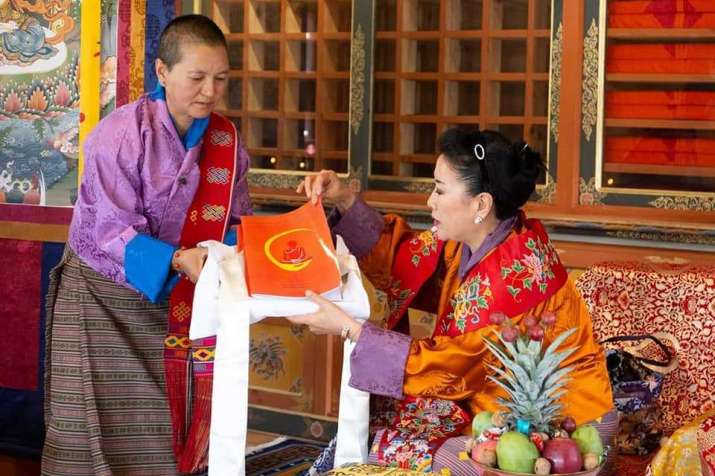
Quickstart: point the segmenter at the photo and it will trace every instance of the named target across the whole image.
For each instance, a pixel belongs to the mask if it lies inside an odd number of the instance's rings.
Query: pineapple
[[[559,368],[562,362],[577,349],[573,348],[557,352],[556,350],[565,340],[575,332],[577,328],[572,328],[558,335],[546,349],[542,349],[543,332],[533,332],[539,324],[535,324],[528,329],[526,334],[520,333],[507,321],[501,335],[497,333],[498,339],[501,343],[485,338],[485,344],[502,364],[503,368],[487,364],[497,375],[487,377],[507,392],[509,399],[498,398],[497,402],[510,411],[507,417],[507,425],[509,429],[517,429],[526,433],[537,432],[552,433],[553,424],[560,416],[561,404],[557,402],[565,392],[564,387],[568,380],[568,375],[572,367]],[[548,319],[542,319],[541,325],[553,323]],[[526,423],[526,432],[523,427]]]

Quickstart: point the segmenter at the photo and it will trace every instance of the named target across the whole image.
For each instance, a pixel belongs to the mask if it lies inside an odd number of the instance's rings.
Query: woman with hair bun
[[[320,296],[311,295],[320,308],[316,313],[289,318],[293,323],[306,324],[317,334],[341,335],[357,342],[351,357],[352,386],[382,397],[371,415],[375,436],[371,446],[369,463],[427,471],[449,468],[452,474],[473,474],[474,466],[459,459],[475,413],[498,410],[497,398],[505,395],[486,375],[484,360],[489,354],[483,339],[494,330],[493,315],[506,317],[519,327],[525,320],[544,317],[553,324],[546,328],[544,339],[550,343],[556,334],[574,327],[578,329],[562,346],[578,349],[561,364],[574,366],[566,393],[562,398],[563,414],[573,417],[578,425],[593,422],[606,442],[611,440],[618,426],[603,351],[594,338],[589,313],[558,257],[540,221],[527,218],[521,209],[533,192],[543,166],[540,156],[521,140],[513,144],[497,132],[452,127],[441,134],[434,175],[435,187],[427,202],[434,222],[428,231],[412,231],[403,218],[393,215],[382,216],[341,183],[334,172],[325,170],[306,178],[297,189],[315,203],[320,196],[333,201],[338,205],[331,218],[332,231],[342,236],[353,254],[359,258],[362,271],[388,301],[383,324],[360,323]],[[408,335],[408,307],[432,313],[438,317],[431,338],[414,339]]]

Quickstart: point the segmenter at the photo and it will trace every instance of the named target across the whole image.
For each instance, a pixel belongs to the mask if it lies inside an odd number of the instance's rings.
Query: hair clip
[[[523,152],[529,147],[528,143],[525,142],[523,147],[521,151]]]
[[[480,144],[476,144],[474,147],[474,153],[477,159],[481,161],[482,160],[484,160],[485,156],[485,151],[484,147]]]

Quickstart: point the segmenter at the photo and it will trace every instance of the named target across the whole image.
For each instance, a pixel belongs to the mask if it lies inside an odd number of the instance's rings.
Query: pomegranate
[[[545,442],[542,456],[550,461],[552,466],[551,469],[553,473],[566,473],[577,472],[581,470],[583,465],[583,458],[576,442],[568,438],[555,438]]]

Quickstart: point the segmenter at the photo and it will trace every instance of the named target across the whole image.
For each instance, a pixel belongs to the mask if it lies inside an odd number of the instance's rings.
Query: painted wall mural
[[[70,206],[76,197],[77,163],[79,156],[79,106],[80,17],[81,13],[80,0],[0,0],[0,203],[12,203],[57,206]],[[101,0],[101,78],[98,104],[103,118],[114,109],[116,101],[118,0]]]
[[[117,35],[118,15],[117,6],[118,0],[103,0],[101,4],[101,47],[100,108],[100,117],[104,117],[114,110],[116,101],[117,65]]]
[[[80,39],[79,28],[80,2],[76,0],[0,0],[0,202],[51,205],[70,205],[76,190],[76,168],[78,155],[79,87],[78,64]]]

